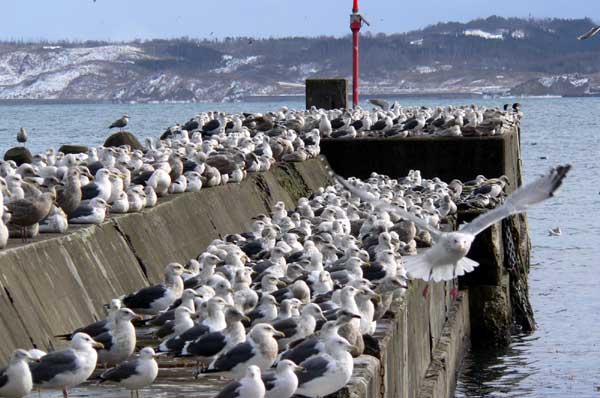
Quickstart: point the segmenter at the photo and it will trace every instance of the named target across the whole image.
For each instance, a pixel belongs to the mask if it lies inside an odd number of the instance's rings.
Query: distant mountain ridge
[[[307,38],[291,37],[270,39],[230,38],[218,41],[182,39],[137,41],[125,43],[92,42],[76,43],[36,43],[0,42],[0,99],[44,99],[126,101],[174,101],[233,100],[249,96],[302,95],[304,79],[312,77],[349,77],[351,73],[351,43],[349,37],[338,38],[326,37]],[[561,18],[540,20],[493,17],[463,23],[441,23],[408,33],[389,35],[363,35],[361,42],[361,75],[363,92],[375,94],[432,94],[439,93],[539,95],[587,95],[595,92],[600,82],[600,40],[579,41],[575,38],[595,25],[591,19],[566,20]]]

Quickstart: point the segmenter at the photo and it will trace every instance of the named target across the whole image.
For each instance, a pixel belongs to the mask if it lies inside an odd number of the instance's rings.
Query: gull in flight
[[[404,257],[406,269],[410,277],[427,281],[432,280],[436,282],[450,280],[474,270],[479,264],[466,256],[476,235],[501,220],[511,215],[525,212],[529,206],[539,203],[553,196],[555,192],[561,185],[563,180],[570,169],[570,164],[553,168],[549,173],[518,189],[509,196],[502,205],[479,216],[469,223],[462,225],[457,232],[443,232],[431,226],[425,221],[397,206],[380,199],[365,190],[351,184],[340,176],[335,176],[338,181],[353,194],[363,200],[371,203],[378,209],[395,213],[401,217],[412,221],[420,228],[430,232],[434,245],[423,253],[413,256]],[[452,296],[456,297],[458,291],[454,287],[451,292]],[[427,295],[427,287],[423,293]]]
[[[578,37],[578,40],[585,40],[590,38],[596,35],[600,32],[600,26],[596,26],[591,29],[591,30],[584,34]]]

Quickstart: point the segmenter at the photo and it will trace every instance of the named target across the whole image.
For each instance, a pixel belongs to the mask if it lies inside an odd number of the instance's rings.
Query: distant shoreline
[[[516,98],[596,98],[600,97],[600,93],[584,95],[558,95],[538,96],[534,95],[528,96],[516,96],[464,93],[425,93],[421,94],[413,93],[400,93],[398,94],[362,94],[360,99],[371,99],[375,98],[390,99],[416,98],[427,99],[487,99]],[[148,101],[134,102],[136,101],[123,102],[104,100],[68,99],[0,99],[0,106],[25,105],[66,105],[89,104],[150,104],[155,105],[185,103],[221,103],[222,101],[164,101],[160,102]],[[247,96],[239,98],[235,101],[227,101],[230,102],[264,102],[305,101],[305,95],[282,95],[280,96]],[[349,94],[349,102],[352,98]]]

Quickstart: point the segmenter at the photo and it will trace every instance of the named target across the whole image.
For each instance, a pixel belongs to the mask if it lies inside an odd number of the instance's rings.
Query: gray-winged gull
[[[93,224],[98,225],[105,221],[107,209],[111,207],[104,199],[98,197],[91,200],[86,204],[83,203],[78,206],[76,210],[72,212],[68,219],[69,223],[74,224]]]
[[[300,317],[293,317],[271,323],[271,325],[277,330],[283,333],[285,336],[278,341],[279,348],[282,349],[296,341],[306,338],[314,333],[316,326],[317,320],[326,320],[319,306],[313,303],[310,303],[303,307]]]
[[[108,316],[104,319],[97,321],[83,327],[77,329],[70,333],[63,334],[53,336],[61,339],[70,340],[78,333],[84,333],[88,335],[92,338],[105,332],[109,331],[114,323],[116,315],[118,311],[121,307],[121,301],[118,299],[113,299],[110,304],[108,308]]]
[[[136,334],[135,329],[131,321],[140,317],[128,308],[120,308],[117,312],[114,321],[110,330],[94,337],[96,341],[103,344],[105,348],[98,350],[98,362],[107,365],[115,365],[129,358],[134,353],[136,342]]]
[[[251,322],[245,326],[249,326],[256,323],[267,322],[272,321],[277,318],[278,314],[278,309],[277,302],[271,294],[263,293],[260,299],[259,304],[254,310],[247,314],[247,315]],[[270,275],[266,275],[270,277]]]
[[[261,377],[261,371],[258,366],[250,365],[245,371],[245,376],[238,381],[231,382],[224,387],[214,398],[265,398],[265,387]]]
[[[352,357],[348,351],[352,350],[352,345],[346,340],[340,337],[336,337],[327,341],[326,348],[326,353],[312,358],[301,363],[302,370],[297,372],[298,380],[298,387],[296,394],[307,397],[323,397],[337,391],[346,385],[350,379],[352,375],[354,363]]]
[[[157,355],[151,347],[144,347],[140,352],[138,357],[122,363],[116,367],[106,371],[99,376],[102,382],[108,381],[116,383],[130,390],[132,398],[135,390],[137,396],[138,390],[151,385],[157,377],[159,369],[158,365],[155,359]]]
[[[161,342],[158,348],[159,352],[180,352],[187,343],[191,342],[208,333],[223,330],[226,326],[224,314],[222,310],[225,303],[221,297],[213,297],[201,306],[206,306],[206,311],[200,323],[195,325],[181,334]]]
[[[275,370],[267,373],[263,373],[262,378],[266,391],[265,398],[289,398],[296,392],[298,385],[298,378],[295,372],[303,369],[290,360],[282,360],[277,365]]]
[[[18,133],[17,132],[16,138],[18,142],[23,144],[23,145],[27,142],[28,138],[28,135],[26,129],[23,127],[21,127]]]
[[[204,370],[203,373],[226,372],[230,372],[234,378],[239,378],[249,365],[255,365],[264,370],[269,369],[275,361],[278,351],[278,346],[274,336],[279,336],[283,337],[284,334],[274,329],[271,325],[261,323],[252,327],[246,339],[246,341],[235,346],[226,353],[215,360],[208,369]]]
[[[95,175],[95,180],[81,187],[81,194],[82,192],[81,200],[90,200],[94,198],[98,197],[106,201],[108,201],[111,195],[112,187],[110,179],[111,174],[110,170],[104,168],[100,168]]]
[[[18,349],[12,353],[8,366],[5,368],[0,370],[0,396],[8,398],[20,398],[26,396],[31,392],[33,385],[32,377],[29,366],[29,362],[33,361],[32,356],[26,351],[22,349]]]
[[[246,317],[238,310],[234,308],[228,308],[225,315],[227,326],[222,330],[209,333],[204,335],[193,341],[186,342],[179,355],[184,356],[203,357],[207,358],[216,356],[222,353],[226,353],[230,349],[240,343],[244,342],[246,337],[245,329],[241,322]]]
[[[160,312],[165,310],[176,300],[180,297],[183,291],[183,282],[181,275],[185,269],[181,264],[175,263],[170,263],[166,268],[163,283],[143,288],[133,293],[121,297],[122,305],[128,308],[139,314],[156,315]]]
[[[190,318],[194,312],[189,308],[184,306],[180,306],[174,310],[174,319],[166,322],[161,328],[154,332],[154,336],[158,338],[167,340],[171,338],[179,335],[186,331],[194,326],[194,321]]]
[[[433,227],[422,219],[417,217],[401,208],[379,199],[370,193],[351,184],[340,176],[336,177],[341,184],[353,194],[366,201],[371,203],[377,208],[398,214],[412,221],[421,229],[428,231],[431,235],[435,243],[430,249],[421,254],[405,257],[405,267],[411,277],[427,281],[432,280],[436,282],[444,280],[450,280],[472,270],[480,264],[466,257],[476,235],[502,219],[511,215],[524,212],[530,206],[551,198],[561,185],[571,166],[565,165],[552,169],[549,173],[518,189],[507,198],[503,204],[481,215],[468,224],[463,224],[458,232],[445,233]],[[456,295],[456,288],[452,288],[452,295]]]
[[[103,348],[102,344],[95,341],[88,335],[83,333],[77,333],[71,342],[71,347],[64,350],[52,352],[41,358],[40,363],[31,365],[31,370],[34,384],[42,388],[58,389],[62,389],[64,398],[68,398],[68,389],[80,384],[89,378],[92,374],[96,366],[97,358],[97,353],[94,347]]]
[[[129,120],[129,116],[126,114],[123,115],[123,116],[112,123],[109,127],[109,129],[115,128],[115,127],[120,129],[120,131],[128,124]]]

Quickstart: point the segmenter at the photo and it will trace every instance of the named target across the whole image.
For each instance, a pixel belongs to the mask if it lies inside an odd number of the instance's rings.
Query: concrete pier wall
[[[329,183],[329,175],[320,159],[296,164],[284,164],[267,173],[251,176],[239,185],[231,184],[221,187],[206,189],[199,193],[171,196],[154,208],[139,213],[114,216],[100,226],[87,226],[59,236],[46,236],[25,245],[20,243],[0,251],[0,340],[0,357],[4,362],[14,348],[36,346],[42,349],[52,348],[58,342],[48,336],[64,333],[103,317],[102,305],[114,298],[160,280],[166,264],[173,261],[184,262],[200,253],[213,239],[228,233],[242,232],[249,229],[252,217],[269,211],[276,201],[284,201],[289,208],[300,198]]]
[[[486,137],[416,137],[396,139],[392,138],[328,139],[321,141],[322,152],[327,158],[334,171],[346,177],[353,176],[364,178],[375,172],[397,178],[406,176],[410,169],[420,170],[423,177],[429,178],[438,177],[447,182],[455,178],[468,181],[481,174],[488,178],[507,176],[509,183],[506,190],[511,193],[522,184],[522,172],[520,138],[520,129],[516,126],[508,129],[502,135]],[[524,331],[532,331],[535,327],[532,308],[528,297],[529,241],[526,215],[512,216],[503,222],[489,228],[477,237],[468,256],[481,264],[475,271],[460,279],[462,289],[469,286],[471,306],[471,323],[473,327],[474,344],[504,346],[510,342],[510,335],[515,323]],[[467,222],[481,213],[476,211],[458,213],[458,223]]]
[[[15,347],[50,349],[62,344],[50,336],[64,333],[103,317],[102,305],[113,298],[160,280],[166,263],[174,261],[182,262],[197,255],[215,238],[224,234],[248,230],[252,216],[270,211],[276,201],[284,201],[289,208],[300,198],[330,183],[325,163],[315,159],[303,163],[279,165],[267,173],[254,175],[240,184],[207,189],[199,193],[178,195],[167,198],[156,207],[140,213],[114,216],[101,225],[75,228],[67,234],[59,236],[46,235],[28,244],[14,243],[7,249],[0,252],[0,324],[0,362],[4,363]],[[462,353],[468,345],[469,327],[468,291],[463,291],[456,301],[449,297],[450,284],[431,285],[429,298],[422,297],[423,283],[414,281],[403,300],[395,303],[389,317],[380,321],[374,338],[368,339],[366,354],[357,359],[354,376],[350,384],[337,396],[366,398],[393,397],[447,396],[440,393],[452,391]]]

